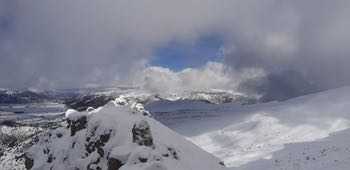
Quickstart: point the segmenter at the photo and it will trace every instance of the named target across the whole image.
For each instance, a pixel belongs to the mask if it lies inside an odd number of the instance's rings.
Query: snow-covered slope
[[[261,169],[272,170],[278,170],[282,169],[287,170],[346,170],[350,169],[350,130],[346,130],[332,134],[328,137],[323,139],[311,142],[296,143],[284,145],[286,146],[282,149],[274,153],[271,159],[263,159],[256,161],[252,162],[241,167],[234,169],[241,170],[257,170]]]
[[[339,147],[342,152],[347,153],[347,147],[342,144],[343,138],[350,138],[349,133],[342,134],[342,137],[334,137],[326,138],[332,133],[350,128],[350,87],[345,87],[306,96],[296,98],[286,101],[244,106],[228,104],[217,105],[213,105],[202,103],[193,106],[193,103],[171,104],[163,103],[159,105],[154,105],[149,109],[155,116],[162,120],[168,119],[164,123],[179,133],[185,136],[191,141],[207,151],[222,159],[226,165],[239,169],[246,167],[253,170],[258,169],[298,169],[292,166],[290,162],[277,167],[267,165],[275,165],[275,160],[291,161],[303,158],[299,156],[296,156],[302,147],[315,144],[314,150],[306,151],[305,155],[313,155],[319,149],[328,148],[327,145]],[[299,161],[298,165],[299,169],[317,169],[316,167],[322,167],[327,170],[328,165],[323,166],[322,162],[315,163],[315,167],[310,160],[308,164],[304,164]],[[337,155],[339,153],[335,152],[324,159],[335,159],[340,160]],[[350,164],[350,157],[347,156],[341,159],[344,163],[341,165]],[[249,166],[250,163],[263,159],[264,161],[259,162],[259,166]],[[186,112],[186,117],[173,117],[174,113],[180,116],[182,112]],[[350,166],[343,166],[337,169],[349,169]],[[262,164],[266,164],[265,168],[257,168]],[[320,140],[327,138],[328,143]],[[295,152],[293,148],[299,148]]]
[[[23,157],[27,168],[31,168],[37,170],[44,169],[63,170],[89,169],[128,170],[207,170],[226,169],[218,159],[210,154],[204,151],[184,138],[148,116],[140,104],[133,104],[132,108],[118,104],[127,104],[121,99],[109,103],[105,106],[88,112],[78,112],[69,110],[65,113],[68,121],[68,128],[58,128],[40,137],[39,142],[29,149]]]
[[[71,110],[67,112],[67,124],[63,123],[38,137],[39,141],[27,140],[13,148],[5,148],[5,152],[0,151],[0,166],[6,169],[20,169],[26,166],[35,169],[115,169],[132,170],[136,169],[155,170],[159,169],[198,170],[205,170],[226,169],[220,164],[224,164],[235,170],[276,170],[282,169],[291,170],[326,170],[330,169],[341,170],[348,170],[350,166],[350,87],[345,87],[296,98],[281,102],[274,102],[249,105],[242,105],[238,102],[210,102],[225,100],[226,93],[208,92],[193,93],[164,97],[141,91],[133,91],[120,95],[117,99],[98,109],[89,108],[88,111],[76,112]],[[22,134],[26,130],[18,129],[15,134]],[[6,137],[14,131],[5,130]],[[27,151],[23,155],[10,153],[19,153],[23,150]],[[148,117],[149,110],[153,118]],[[146,111],[142,104],[146,104]],[[31,147],[31,142],[36,144]],[[3,117],[9,117],[8,113]]]

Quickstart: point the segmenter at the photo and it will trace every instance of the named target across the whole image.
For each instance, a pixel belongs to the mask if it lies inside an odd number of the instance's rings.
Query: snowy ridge
[[[59,128],[41,136],[39,142],[28,150],[24,156],[26,167],[34,170],[45,169],[61,170],[62,169],[99,169],[146,170],[207,170],[226,169],[218,159],[202,150],[182,137],[148,116],[143,108],[141,104],[134,104],[131,109],[129,106],[120,106],[121,99],[109,103],[105,106],[97,109],[84,112],[75,112],[71,110],[67,112],[68,128]]]
[[[232,103],[241,104],[253,104],[258,102],[260,96],[249,96],[242,93],[238,93],[233,91],[225,90],[212,89],[205,91],[186,91],[175,93],[164,93],[156,94],[145,91],[141,91],[125,93],[118,96],[124,98],[129,101],[135,101],[140,103],[147,104],[157,101],[181,101],[185,100],[196,101],[202,101],[214,104]]]

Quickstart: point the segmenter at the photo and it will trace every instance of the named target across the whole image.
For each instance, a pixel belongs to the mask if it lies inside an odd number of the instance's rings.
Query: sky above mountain
[[[268,73],[279,72],[285,70],[296,70],[310,81],[325,87],[332,87],[350,84],[350,61],[348,44],[350,44],[350,23],[348,19],[350,15],[350,0],[312,0],[308,1],[298,0],[181,0],[174,1],[162,0],[147,1],[111,0],[90,1],[80,0],[71,1],[67,0],[54,1],[50,0],[0,0],[0,87],[13,87],[58,88],[81,87],[89,85],[107,85],[134,82],[135,73],[141,73],[150,66],[161,66],[178,72],[186,68],[202,68],[207,66],[209,61],[221,62],[227,70],[224,74],[229,74],[233,80],[242,77],[241,73],[246,69],[263,70]]]
[[[159,47],[154,50],[153,56],[150,62],[151,65],[164,67],[168,68],[172,70],[179,71],[188,68],[196,68],[205,65],[209,61],[213,61],[220,62],[223,60],[222,49],[223,45],[223,41],[221,37],[217,35],[205,35],[200,37],[194,41],[189,43],[180,42],[172,41],[168,43],[163,46]]]

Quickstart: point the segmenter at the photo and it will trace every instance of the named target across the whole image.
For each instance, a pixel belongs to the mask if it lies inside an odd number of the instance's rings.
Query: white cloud
[[[246,80],[265,76],[265,72],[260,69],[253,69],[255,68],[245,69],[240,71],[235,74],[228,68],[224,64],[216,62],[209,62],[200,68],[188,68],[177,72],[171,70],[167,68],[159,67],[148,67],[141,71],[134,78],[134,84],[138,84],[146,90],[156,93],[163,94],[180,93],[188,91],[198,91],[215,89],[226,90],[230,90],[235,91],[240,83]]]

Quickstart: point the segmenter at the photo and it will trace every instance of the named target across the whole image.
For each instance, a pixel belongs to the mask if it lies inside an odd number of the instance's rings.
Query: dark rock
[[[63,136],[61,133],[57,133],[56,135],[59,139],[60,138]]]
[[[113,158],[109,158],[108,163],[108,170],[119,170],[119,168],[123,166],[122,162],[120,160]]]
[[[88,164],[87,169],[88,170],[97,170],[101,170],[101,167],[97,166],[93,166],[96,168],[94,169],[92,167],[92,165],[96,165],[100,162],[100,158],[97,158],[97,160],[92,162]]]
[[[133,127],[132,132],[133,138],[133,142],[139,144],[139,145],[148,146],[153,146],[153,139],[151,133],[149,124],[144,120],[143,120],[138,123],[136,123]]]
[[[138,158],[141,163],[143,163],[147,162],[147,160],[149,159],[140,157]]]
[[[98,139],[96,140],[91,140],[91,138],[89,137],[86,138],[86,141],[89,143],[85,145],[85,148],[87,152],[87,155],[97,150],[97,152],[102,158],[104,155],[104,151],[103,147],[109,140],[112,132],[110,129],[109,133],[100,135]],[[93,133],[92,131],[92,137],[95,133],[94,131],[97,129],[94,129]]]
[[[8,144],[9,147],[12,148],[16,146],[17,142],[17,140],[15,140],[11,142]]]
[[[15,127],[19,125],[15,122],[17,121],[11,120],[5,120],[1,122],[0,121],[0,125],[6,125],[4,126]]]
[[[71,130],[71,136],[74,136],[76,132],[77,132],[85,128],[86,128],[87,122],[87,118],[86,116],[82,116],[82,117],[75,121],[73,120],[69,120],[69,119],[67,120],[68,124],[68,126]]]
[[[47,148],[45,148],[44,150],[43,148],[43,153],[46,154],[47,154],[51,151]]]
[[[174,159],[178,160],[179,158],[177,153],[175,149],[168,147],[168,150]]]
[[[89,107],[96,108],[103,106],[109,102],[110,101],[114,100],[115,97],[102,95],[83,95],[85,96],[80,96],[69,99],[64,102],[68,108],[70,108],[74,109],[78,111],[86,111]]]
[[[108,142],[108,141],[110,137],[111,130],[110,133],[105,134],[101,135],[100,136],[100,141],[101,143],[105,143]]]
[[[32,169],[32,168],[34,164],[34,160],[26,155],[25,153],[24,155],[25,163],[24,161],[25,165],[25,168],[28,170]]]
[[[223,161],[220,161],[219,164],[225,167],[226,166]]]
[[[104,152],[103,148],[99,147],[97,148],[97,152],[102,158],[104,156]]]
[[[48,157],[47,162],[50,163],[55,159],[51,153]]]

